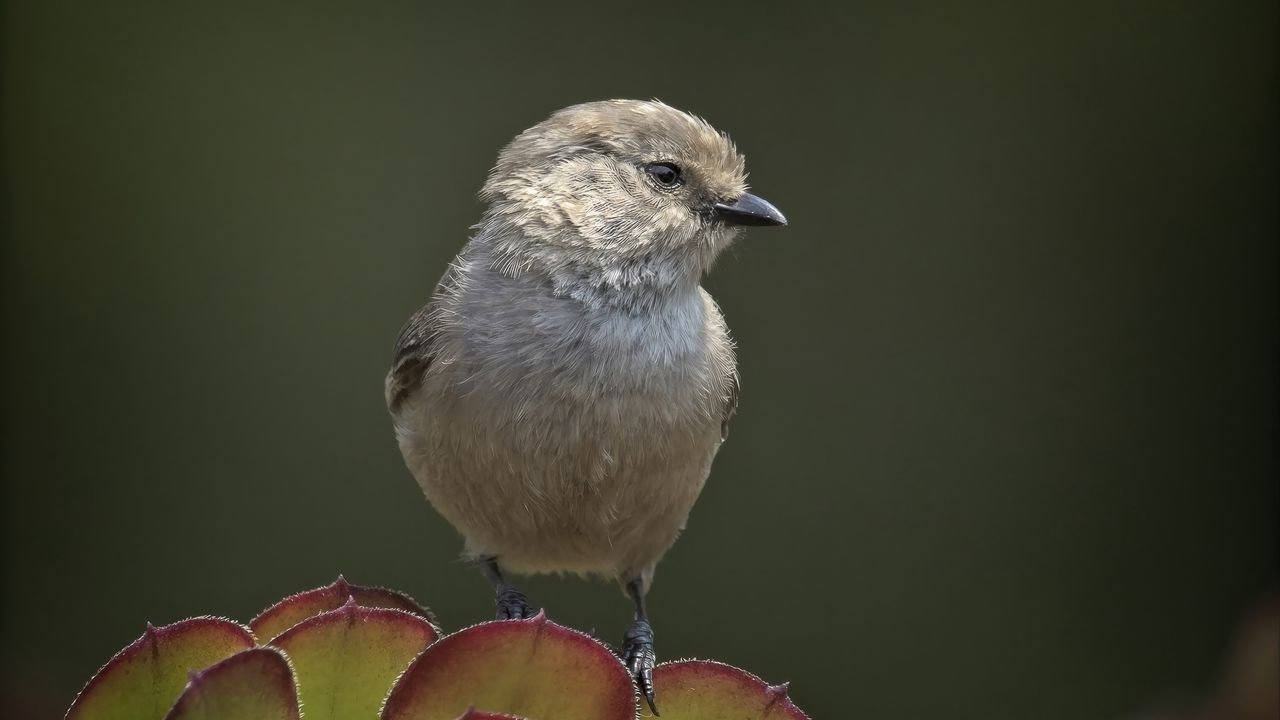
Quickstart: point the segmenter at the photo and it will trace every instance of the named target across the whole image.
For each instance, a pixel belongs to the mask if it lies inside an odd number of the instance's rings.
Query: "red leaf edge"
[[[729,681],[742,687],[745,692],[763,693],[771,698],[765,712],[781,712],[783,717],[789,717],[793,720],[810,720],[808,715],[798,708],[788,695],[789,682],[771,685],[752,673],[732,665],[717,661],[688,659],[661,663],[654,669],[654,680],[655,686],[659,685],[663,676],[682,676],[689,674],[707,676]],[[661,707],[661,691],[658,692],[659,707]]]
[[[83,702],[90,698],[95,689],[107,680],[114,670],[151,645],[171,636],[201,628],[213,628],[224,630],[230,635],[247,643],[243,649],[248,650],[256,645],[255,637],[250,629],[230,619],[214,616],[197,616],[159,627],[147,623],[144,633],[131,643],[120,650],[99,668],[77,695],[65,716],[65,720],[75,720],[77,711]]]
[[[425,627],[430,637],[426,645],[428,648],[442,637],[439,629],[423,617],[407,611],[392,608],[370,607],[356,604],[354,600],[350,600],[341,607],[312,616],[294,625],[272,639],[269,645],[279,647],[280,643],[285,643],[298,634],[321,625],[326,625],[344,617],[349,626],[362,618],[383,618],[392,620],[398,623],[411,625],[416,628]]]
[[[326,611],[339,608],[354,597],[371,595],[396,603],[399,609],[421,617],[435,628],[437,636],[441,634],[434,613],[406,593],[379,586],[367,586],[350,584],[341,573],[333,583],[290,595],[274,603],[263,610],[249,623],[249,627],[258,635],[264,623],[274,619],[301,604],[318,600],[335,606]],[[267,644],[275,638],[258,637],[263,644]]]
[[[275,680],[283,681],[287,695],[285,704],[292,708],[291,718],[295,720],[300,719],[295,673],[286,655],[278,649],[271,647],[254,647],[231,656],[203,670],[191,673],[190,679],[175,703],[166,714],[164,720],[171,720],[186,710],[188,704],[195,702],[196,694],[193,690],[213,676],[226,671],[239,664],[270,658],[268,666],[262,669],[261,674],[272,672],[277,673]]]

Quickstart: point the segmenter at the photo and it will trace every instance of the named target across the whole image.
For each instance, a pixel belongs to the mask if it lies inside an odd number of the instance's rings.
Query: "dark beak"
[[[718,202],[713,207],[713,216],[724,223],[748,226],[769,226],[786,225],[787,221],[784,215],[772,204],[760,197],[747,193],[732,202]]]

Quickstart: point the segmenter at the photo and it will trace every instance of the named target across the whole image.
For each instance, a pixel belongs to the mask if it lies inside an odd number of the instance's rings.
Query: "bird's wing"
[[[469,246],[464,248],[450,265],[433,290],[431,301],[412,315],[402,328],[395,343],[392,367],[386,379],[385,394],[388,407],[394,414],[406,398],[412,394],[420,387],[438,352],[442,334],[445,330],[447,310],[456,300],[461,288],[461,266],[467,261]]]
[[[721,437],[722,441],[727,440],[729,432],[729,423],[737,409],[740,390],[740,380],[736,368],[732,373],[730,380],[730,385],[722,413]]]
[[[438,334],[435,326],[437,314],[433,310],[434,301],[419,310],[405,323],[396,340],[392,368],[387,378],[385,391],[388,408],[394,413],[406,398],[418,388],[433,359],[435,340]]]

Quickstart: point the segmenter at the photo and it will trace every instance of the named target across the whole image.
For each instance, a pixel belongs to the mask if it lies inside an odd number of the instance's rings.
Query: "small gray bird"
[[[432,505],[465,537],[464,556],[477,562],[495,589],[498,619],[530,617],[529,600],[503,579],[502,570],[520,573],[567,572],[617,578],[636,607],[620,653],[652,708],[655,649],[644,600],[658,562],[683,528],[725,435],[739,393],[734,349],[721,312],[699,281],[744,225],[786,225],[785,217],[768,202],[747,192],[743,159],[729,139],[702,120],[656,101],[615,100],[571,106],[523,132],[502,150],[480,196],[488,204],[475,233],[440,280],[429,303],[410,318],[399,335],[385,391],[402,455]]]

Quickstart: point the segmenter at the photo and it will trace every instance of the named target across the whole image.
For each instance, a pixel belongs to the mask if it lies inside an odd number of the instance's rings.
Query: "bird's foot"
[[[500,620],[513,619],[525,619],[534,617],[535,613],[529,604],[526,595],[512,586],[503,584],[497,588],[495,597],[496,611],[496,619]]]
[[[654,638],[652,628],[646,620],[639,619],[632,624],[625,634],[621,654],[621,660],[630,672],[654,716],[660,715],[656,706],[653,680],[653,671],[656,664],[656,654],[654,648]]]

